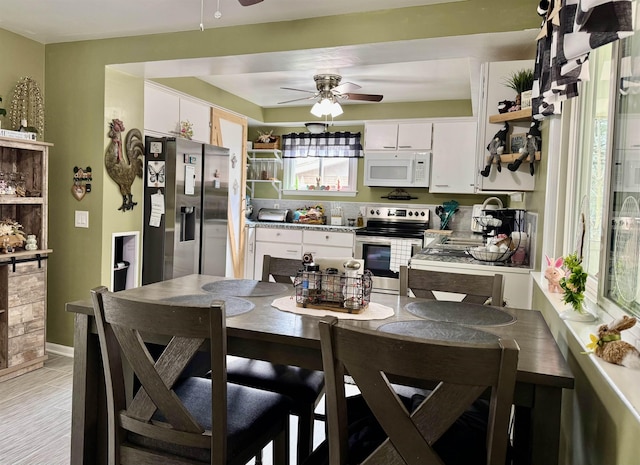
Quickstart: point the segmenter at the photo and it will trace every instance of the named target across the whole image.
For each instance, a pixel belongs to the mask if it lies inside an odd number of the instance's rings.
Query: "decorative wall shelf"
[[[522,154],[518,153],[509,153],[507,154],[503,154],[499,157],[501,157],[501,163],[510,163],[515,161]],[[541,153],[542,152],[539,151],[535,152],[535,161],[540,161],[541,157]],[[523,163],[527,163],[531,161],[527,157],[527,160],[524,160]],[[493,165],[498,163],[496,161],[492,161]]]
[[[498,123],[514,121],[518,121],[522,122],[531,120],[532,116],[532,108],[531,107],[520,110],[511,112],[509,112],[489,116],[489,123]]]
[[[257,172],[259,164],[264,164],[266,171],[274,174],[269,179],[253,179],[248,177],[246,187],[252,197],[254,197],[255,184],[270,183],[278,195],[278,199],[281,199],[282,191],[282,181],[277,178],[277,174],[283,163],[282,156],[282,151],[277,149],[253,149],[247,151],[247,158],[249,166],[254,172],[254,176],[258,176]],[[264,155],[259,157],[255,155]]]

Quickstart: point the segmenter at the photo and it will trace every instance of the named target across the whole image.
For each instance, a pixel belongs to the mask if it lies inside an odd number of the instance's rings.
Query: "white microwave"
[[[365,154],[365,165],[364,186],[413,187],[429,187],[431,152],[370,152]]]

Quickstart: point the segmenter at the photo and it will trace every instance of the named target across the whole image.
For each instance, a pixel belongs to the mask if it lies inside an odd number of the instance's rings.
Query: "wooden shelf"
[[[522,121],[520,122],[530,121],[532,116],[532,108],[530,107],[518,111],[508,112],[496,115],[489,115],[489,123],[499,123],[513,121]]]
[[[518,153],[510,153],[506,154],[502,154],[501,157],[501,163],[510,163],[515,161],[522,154]],[[542,152],[538,151],[535,154],[535,161],[540,161],[541,157],[541,153]],[[523,163],[529,163],[529,162],[528,158],[527,160],[523,161]],[[492,164],[497,164],[494,160]]]
[[[0,204],[8,204],[6,205],[19,204],[23,205],[26,204],[41,205],[44,203],[44,199],[41,197],[18,197],[14,196],[0,195]]]

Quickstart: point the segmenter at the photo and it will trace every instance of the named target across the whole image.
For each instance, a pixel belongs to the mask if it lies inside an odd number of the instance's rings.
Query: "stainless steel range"
[[[398,293],[399,285],[399,267],[408,264],[410,257],[420,251],[423,246],[424,231],[429,228],[430,211],[426,208],[376,206],[367,206],[365,218],[366,222],[365,227],[356,231],[355,246],[355,258],[364,259],[364,267],[373,273],[373,291],[384,293]]]

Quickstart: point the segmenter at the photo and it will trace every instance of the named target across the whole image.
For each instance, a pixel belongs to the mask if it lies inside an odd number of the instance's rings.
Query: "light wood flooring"
[[[71,400],[73,358],[50,354],[43,368],[0,383],[0,465],[69,465],[70,452]]]
[[[73,358],[50,354],[43,368],[0,383],[0,465],[70,465],[70,445],[72,378]],[[324,423],[316,422],[314,442],[317,446],[324,438]],[[291,428],[293,432],[291,440],[292,444],[291,464],[295,464],[295,432],[297,428],[296,417],[292,417]],[[271,450],[269,446],[264,450],[263,465],[271,465]]]

